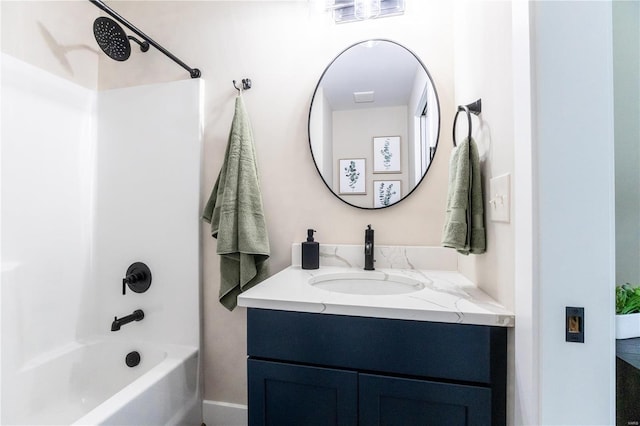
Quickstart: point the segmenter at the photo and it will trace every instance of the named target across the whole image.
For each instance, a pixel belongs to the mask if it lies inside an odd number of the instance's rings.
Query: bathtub
[[[118,340],[114,338],[106,337],[100,340],[72,344],[31,361],[10,377],[5,377],[12,384],[4,390],[2,413],[4,425],[130,425],[134,426],[153,425],[201,425],[198,383],[198,350],[194,347]],[[140,355],[140,363],[134,367],[128,367],[125,362],[126,354],[136,350]]]

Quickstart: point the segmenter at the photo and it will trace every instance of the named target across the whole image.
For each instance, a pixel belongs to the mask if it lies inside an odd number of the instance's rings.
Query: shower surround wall
[[[141,308],[145,313],[144,320],[123,326],[117,336],[134,341],[142,340],[199,347],[199,220],[201,128],[200,81],[182,81],[96,93],[3,54],[2,59],[2,177],[2,271],[0,292],[2,372],[1,413],[5,417],[13,383],[19,371],[49,360],[89,339],[116,335],[109,329],[114,316],[121,317]],[[122,280],[128,266],[135,261],[143,261],[152,269],[152,287],[144,294],[122,293]]]
[[[135,309],[143,309],[146,317],[142,321],[124,326],[118,333],[125,335],[137,333],[149,340],[199,346],[199,260],[200,110],[199,95],[201,80],[189,80],[169,83],[99,92],[97,105],[98,117],[98,145],[96,159],[97,169],[95,223],[95,266],[98,298],[101,302],[96,312],[97,330],[108,331],[114,316],[130,315]],[[121,292],[122,279],[129,265],[138,261],[146,263],[151,270],[153,279],[149,291],[139,294],[128,290],[125,297]]]
[[[1,195],[2,199],[1,231],[2,279],[1,283],[2,345],[2,378],[43,354],[54,351],[75,340],[86,306],[86,295],[92,283],[90,272],[91,258],[93,162],[95,146],[95,92],[49,74],[6,55],[2,55]]]

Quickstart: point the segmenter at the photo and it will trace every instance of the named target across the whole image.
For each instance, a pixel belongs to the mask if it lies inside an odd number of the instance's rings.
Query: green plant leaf
[[[640,286],[633,286],[628,283],[626,283],[620,286],[616,286],[615,292],[616,304],[616,314],[625,314],[640,313]]]

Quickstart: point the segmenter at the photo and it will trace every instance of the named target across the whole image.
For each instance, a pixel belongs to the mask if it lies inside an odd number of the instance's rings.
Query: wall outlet
[[[490,179],[489,190],[489,217],[491,221],[510,223],[510,174],[505,174]]]

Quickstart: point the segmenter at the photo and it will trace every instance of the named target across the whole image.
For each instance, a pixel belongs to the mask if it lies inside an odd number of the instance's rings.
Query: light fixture
[[[369,19],[386,17],[404,14],[405,0],[333,0],[328,2],[327,10],[333,10],[334,19],[336,23],[343,23]]]
[[[362,20],[375,18],[379,16],[381,11],[381,0],[354,0],[354,12],[356,19]]]

